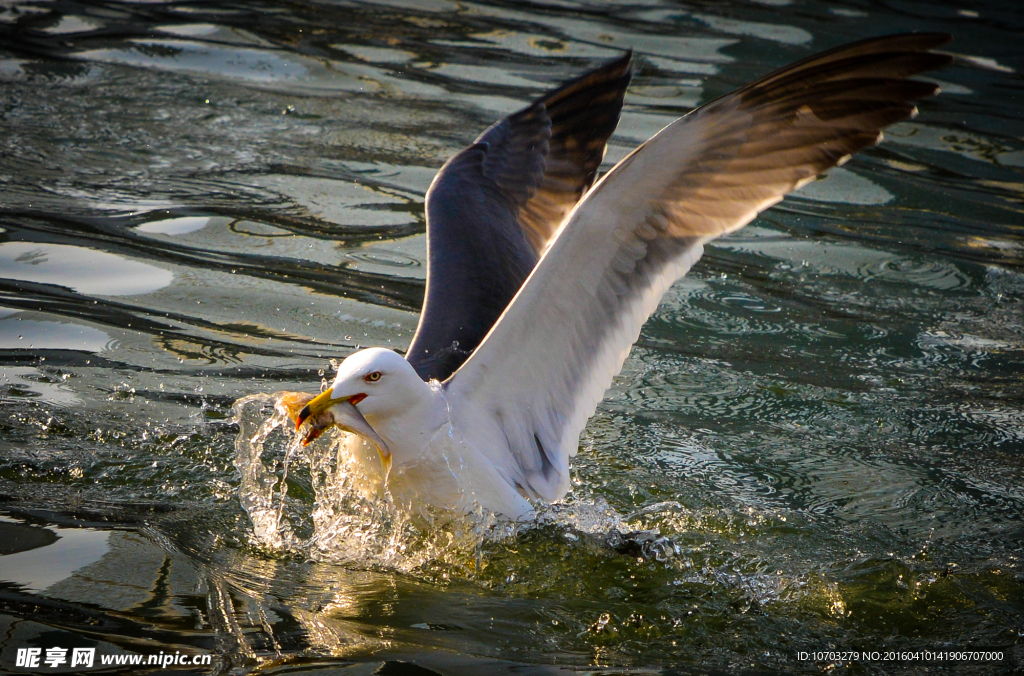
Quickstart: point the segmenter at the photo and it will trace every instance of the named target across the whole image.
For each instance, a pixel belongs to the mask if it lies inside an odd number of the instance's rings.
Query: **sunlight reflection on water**
[[[6,242],[0,245],[0,265],[6,278],[42,283],[58,284],[70,287],[80,294],[87,295],[116,296],[152,293],[171,284],[174,276],[170,271],[158,267],[97,250],[64,245],[27,242]]]

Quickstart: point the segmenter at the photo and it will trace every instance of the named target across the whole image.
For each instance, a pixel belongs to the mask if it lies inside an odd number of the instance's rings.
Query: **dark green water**
[[[0,672],[15,671],[20,647],[95,647],[98,654],[212,654],[211,665],[187,668],[197,673],[349,674],[616,673],[1011,673],[1024,667],[1024,102],[1023,12],[1013,3],[806,2],[636,3],[53,2],[0,2]],[[632,47],[640,65],[607,158],[609,165],[677,116],[772,69],[847,40],[905,30],[951,31],[956,63],[936,76],[945,91],[873,148],[712,246],[691,274],[670,290],[581,440],[572,494],[537,527],[469,547],[404,533],[386,558],[375,544],[347,556],[275,555],[258,546],[239,502],[231,405],[239,396],[285,389],[315,391],[331,364],[359,346],[405,347],[415,327],[424,280],[423,194],[440,163],[492,122],[554,85]],[[886,652],[979,648],[1002,650],[1005,659],[965,663],[885,659]],[[312,508],[311,479],[300,467],[290,476],[287,512],[297,517]],[[665,541],[609,546],[612,525],[658,531]],[[800,658],[801,651],[880,651],[877,659]],[[97,667],[88,671],[145,674],[159,667]]]

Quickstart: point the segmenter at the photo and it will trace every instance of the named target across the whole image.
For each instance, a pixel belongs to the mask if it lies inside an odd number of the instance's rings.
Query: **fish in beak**
[[[304,423],[308,422],[308,429],[302,440],[305,447],[333,425],[368,440],[375,445],[381,458],[386,476],[391,470],[391,452],[387,445],[354,405],[366,397],[365,393],[332,399],[333,389],[329,389],[316,396],[304,393],[290,392],[283,393],[278,397],[277,408],[295,422],[296,430],[300,429]]]

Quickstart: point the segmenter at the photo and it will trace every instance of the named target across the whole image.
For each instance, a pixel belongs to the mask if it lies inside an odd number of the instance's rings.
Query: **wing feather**
[[[526,279],[562,221],[594,181],[608,138],[616,127],[630,73],[630,53],[563,86],[489,128],[473,144],[450,159],[439,172],[428,191],[426,201],[428,257],[427,289],[418,328],[406,356],[423,379],[446,379],[478,345]]]
[[[789,192],[881,138],[881,128],[915,113],[912,101],[936,93],[937,86],[904,78],[947,64],[949,57],[927,51],[950,40],[949,35],[896,35],[863,41],[809,58],[782,69],[713,102],[671,124],[613,168],[579,203],[517,295],[476,351],[445,384],[459,426],[477,435],[468,441],[482,450],[507,478],[529,496],[556,500],[568,490],[568,461],[576,452],[580,432],[625,360],[642,327],[669,286],[700,258],[705,242],[742,227]]]

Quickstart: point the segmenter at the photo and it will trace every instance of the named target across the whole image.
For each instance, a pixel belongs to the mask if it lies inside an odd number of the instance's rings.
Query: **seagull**
[[[466,513],[481,509],[512,521],[531,518],[535,503],[562,499],[570,488],[570,460],[577,452],[579,436],[664,293],[700,259],[706,242],[741,228],[785,196],[862,149],[881,141],[883,127],[916,116],[914,101],[939,93],[936,84],[907,78],[948,65],[952,57],[932,50],[953,39],[944,33],[894,34],[855,42],[807,58],[769,74],[672,122],[595,181],[609,136],[616,128],[632,69],[630,53],[560,87],[494,125],[443,165],[426,194],[428,272],[425,299],[418,327],[406,355],[378,347],[359,350],[341,362],[332,385],[317,396],[292,392],[280,402],[308,443],[334,425],[354,434],[377,450],[361,457],[375,463],[397,504]]]

